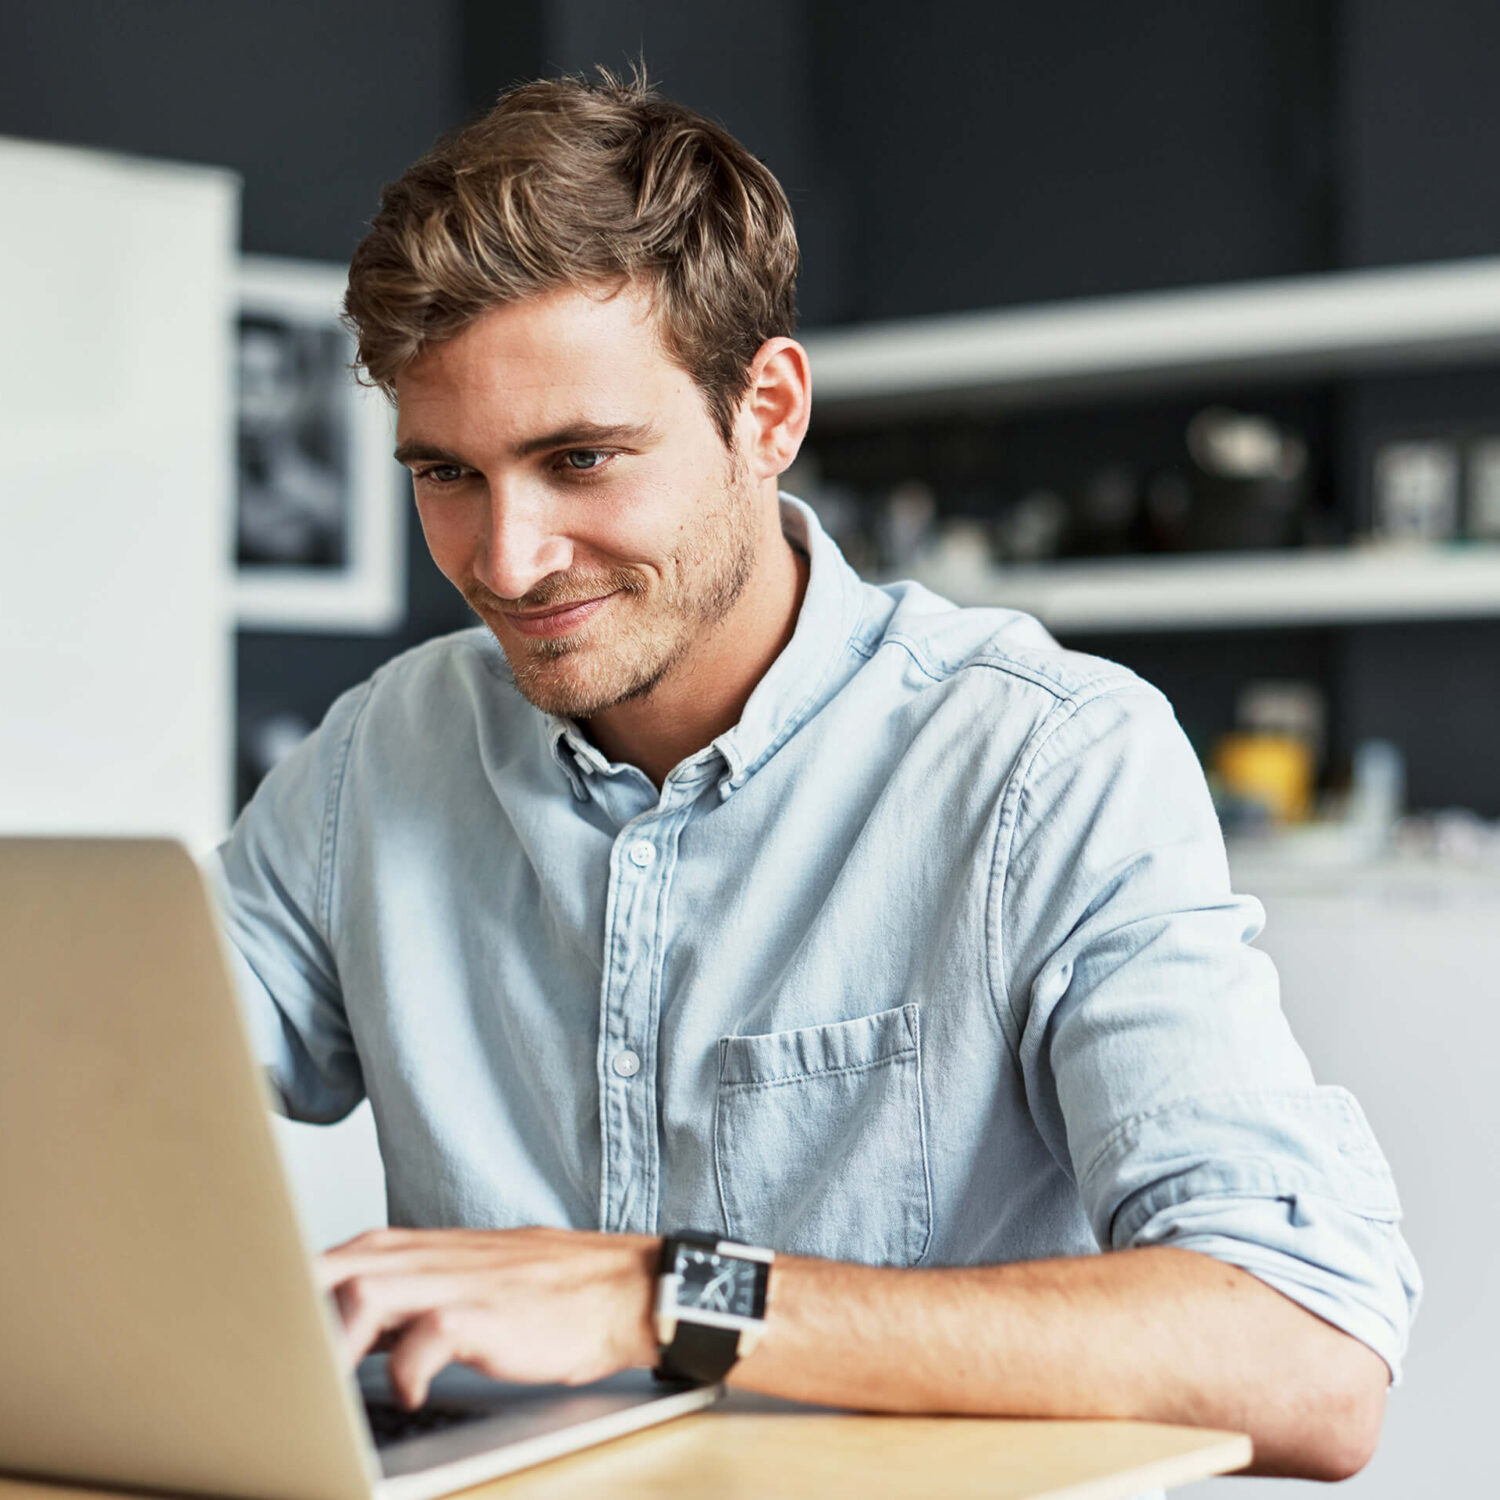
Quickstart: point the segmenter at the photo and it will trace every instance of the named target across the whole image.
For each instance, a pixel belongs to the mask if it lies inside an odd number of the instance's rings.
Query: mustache
[[[621,568],[598,573],[568,572],[547,576],[520,598],[506,598],[495,593],[473,579],[463,591],[465,599],[476,612],[534,611],[556,608],[597,598],[617,592],[639,595],[647,590],[646,580],[635,571]]]

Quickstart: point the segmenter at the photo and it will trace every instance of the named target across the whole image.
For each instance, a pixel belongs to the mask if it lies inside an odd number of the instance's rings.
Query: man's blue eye
[[[575,470],[585,472],[600,467],[606,458],[606,454],[599,450],[570,450],[564,456],[564,461],[567,466]]]

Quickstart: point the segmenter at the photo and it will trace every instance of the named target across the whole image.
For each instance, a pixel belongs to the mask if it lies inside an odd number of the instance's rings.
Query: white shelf
[[[1018,406],[1058,397],[1118,393],[1144,386],[1299,374],[1318,375],[1500,358],[1500,256],[1388,270],[1357,271],[954,315],[807,334],[817,414],[837,420],[954,405]]]
[[[1128,559],[957,571],[918,567],[915,575],[929,587],[962,605],[1003,605],[1032,613],[1054,631],[1169,630],[1190,627],[1255,627],[1500,616],[1500,545],[1449,549],[1383,548]]]

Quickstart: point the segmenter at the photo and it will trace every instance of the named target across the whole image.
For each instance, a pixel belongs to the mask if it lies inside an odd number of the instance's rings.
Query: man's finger
[[[415,1409],[425,1402],[433,1379],[447,1365],[464,1356],[463,1327],[474,1315],[475,1309],[451,1305],[431,1310],[410,1321],[395,1340],[387,1359],[387,1378],[398,1400],[409,1409]]]
[[[425,1314],[462,1299],[465,1288],[454,1278],[416,1275],[400,1276],[361,1274],[342,1280],[333,1288],[342,1326],[344,1354],[351,1366],[373,1349],[382,1336]]]
[[[324,1251],[315,1258],[315,1273],[323,1291],[329,1291],[354,1276],[374,1274],[393,1275],[470,1270],[478,1267],[491,1268],[504,1258],[523,1259],[518,1246],[508,1258],[506,1242],[497,1235],[488,1240],[458,1238],[455,1231],[369,1233]]]

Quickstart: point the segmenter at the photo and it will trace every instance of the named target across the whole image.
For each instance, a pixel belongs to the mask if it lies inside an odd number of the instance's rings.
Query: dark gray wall
[[[677,0],[550,0],[542,46],[548,67],[575,70],[643,55],[665,91],[724,122],[778,173],[794,205],[804,254],[803,323],[813,325],[1324,269],[1334,252],[1330,131],[1334,55],[1331,0],[1157,0],[1149,8],[1070,0],[1047,6],[956,0],[925,8],[863,0],[767,0],[758,6],[687,9]]]
[[[548,72],[584,72],[599,64],[618,70],[643,57],[652,80],[669,96],[721,122],[774,171],[788,195],[797,222],[803,262],[798,301],[803,324],[825,324],[848,314],[848,291],[854,280],[847,236],[850,200],[861,191],[829,149],[832,141],[824,127],[821,95],[827,68],[815,51],[813,17],[819,7],[804,0],[763,0],[752,6],[687,7],[678,0],[549,0],[541,49]]]
[[[1348,266],[1385,265],[1500,253],[1500,92],[1495,87],[1494,60],[1500,53],[1500,7],[1485,0],[1351,0],[1339,7],[1339,60],[1335,143],[1340,186],[1339,261]],[[1420,807],[1463,805],[1500,817],[1500,620],[1363,627],[1343,634],[1338,706],[1343,738],[1350,743],[1369,734],[1389,737],[1407,749],[1411,802]],[[1345,391],[1344,476],[1359,489],[1367,480],[1373,446],[1384,437],[1421,430],[1500,433],[1500,369],[1385,378],[1354,383]]]
[[[8,0],[0,8],[0,133],[230,166],[243,176],[243,245],[247,251],[333,260],[347,260],[375,204],[379,188],[453,122],[462,105],[458,79],[459,25],[454,5],[407,5],[394,0],[257,0],[254,5],[175,0]]]
[[[1500,624],[1490,620],[1477,624],[1434,622],[1364,627],[1346,634],[1339,677],[1342,741],[1349,746],[1366,737],[1384,737],[1404,746],[1408,759],[1408,793],[1411,804],[1417,808],[1468,807],[1488,817],[1500,817]]]
[[[847,317],[880,318],[1322,269],[1329,255],[1325,130],[1328,5],[1318,0],[1155,0],[1147,6],[1064,0],[1045,6],[958,0],[930,7],[870,7],[861,0],[826,0],[814,7],[819,88],[815,102],[829,155],[856,185],[850,234],[859,249],[856,279],[843,300]]]
[[[1500,55],[1500,6],[1485,0],[1353,0],[1340,8],[1339,130],[1338,149],[1343,201],[1340,256],[1348,265],[1384,265],[1500,252],[1500,182],[1494,167],[1500,159],[1500,96],[1496,89],[1495,61]]]

